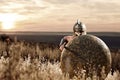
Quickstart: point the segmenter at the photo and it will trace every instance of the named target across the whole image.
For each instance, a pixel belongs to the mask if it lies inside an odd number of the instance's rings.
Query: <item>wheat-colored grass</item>
[[[60,64],[59,60],[60,56],[60,52],[58,48],[58,46],[49,44],[37,43],[33,44],[25,42],[21,42],[13,43],[9,45],[0,41],[0,80],[70,80],[69,76],[70,75],[66,75],[66,77],[62,72],[60,68]],[[118,71],[117,71],[112,75],[109,73],[106,79],[107,80],[120,80],[120,75]],[[81,79],[77,77],[75,77],[71,80],[84,80],[84,78]],[[94,76],[94,80],[97,80],[96,76],[95,78]],[[87,80],[92,80],[89,78],[87,78]],[[52,49],[51,47],[52,45]]]

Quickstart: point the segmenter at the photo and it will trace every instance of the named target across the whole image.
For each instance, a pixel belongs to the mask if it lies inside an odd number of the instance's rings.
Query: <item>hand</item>
[[[80,34],[80,32],[75,32],[75,33],[78,37]]]
[[[66,45],[66,43],[62,44],[64,45],[61,45],[59,49],[62,51],[65,47]]]

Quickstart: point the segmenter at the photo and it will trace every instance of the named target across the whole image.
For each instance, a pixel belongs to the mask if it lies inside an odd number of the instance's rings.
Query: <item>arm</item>
[[[64,47],[68,42],[65,36],[64,38],[62,38],[59,45],[61,47],[59,49],[62,51]]]

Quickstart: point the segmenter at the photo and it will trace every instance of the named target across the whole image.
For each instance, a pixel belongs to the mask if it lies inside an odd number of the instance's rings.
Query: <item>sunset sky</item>
[[[5,31],[3,30],[20,31],[54,31],[54,32],[58,31],[62,31],[66,32],[68,31],[72,31],[73,26],[75,22],[79,19],[87,26],[87,31],[90,32],[104,31],[111,32],[120,32],[120,0],[0,0],[0,30]]]

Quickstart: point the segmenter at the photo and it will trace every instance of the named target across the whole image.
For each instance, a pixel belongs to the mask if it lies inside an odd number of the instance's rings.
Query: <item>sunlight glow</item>
[[[15,27],[15,23],[18,17],[18,15],[16,14],[9,13],[5,14],[0,14],[0,22],[3,24],[1,25],[3,30],[7,30],[12,29]]]

